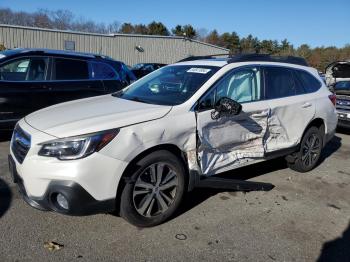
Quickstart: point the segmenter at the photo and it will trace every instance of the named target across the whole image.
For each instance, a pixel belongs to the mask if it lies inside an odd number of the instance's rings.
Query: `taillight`
[[[336,106],[336,95],[335,94],[331,94],[330,96],[329,94],[329,98],[334,106]]]

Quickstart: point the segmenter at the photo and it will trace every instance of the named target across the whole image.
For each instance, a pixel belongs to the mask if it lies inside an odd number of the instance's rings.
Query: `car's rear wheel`
[[[177,209],[183,197],[185,190],[185,170],[180,159],[170,152],[162,150],[154,152],[145,157],[136,163],[137,169],[131,176],[130,182],[125,185],[121,195],[120,212],[121,216],[132,224],[141,227],[148,227],[157,225],[167,220]]]
[[[301,142],[299,151],[294,154],[295,161],[291,161],[287,162],[289,167],[293,170],[300,172],[307,172],[313,169],[317,164],[320,158],[322,150],[323,144],[323,137],[322,132],[318,128],[313,126],[308,129],[304,135]]]

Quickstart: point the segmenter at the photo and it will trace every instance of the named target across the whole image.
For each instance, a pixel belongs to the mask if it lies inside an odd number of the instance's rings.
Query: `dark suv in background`
[[[128,85],[137,78],[123,63],[104,56],[89,54],[54,50],[40,49],[14,49],[0,52],[0,130],[12,129],[15,124],[19,119],[32,112],[51,105],[71,100],[101,95],[109,93],[115,92]]]
[[[135,65],[131,68],[131,69],[133,73],[137,78],[137,79],[141,78],[146,75],[166,65],[167,64],[153,63],[140,63]]]

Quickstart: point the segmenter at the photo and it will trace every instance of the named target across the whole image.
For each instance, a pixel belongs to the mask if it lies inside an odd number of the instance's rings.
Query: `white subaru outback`
[[[14,131],[10,146],[9,165],[14,181],[18,184],[25,201],[38,209],[51,210],[65,214],[80,215],[118,210],[121,216],[136,226],[154,226],[166,220],[176,211],[186,191],[192,190],[200,179],[261,161],[284,156],[290,168],[303,173],[314,168],[320,158],[321,150],[334,134],[338,122],[335,107],[335,96],[329,92],[315,69],[308,67],[303,59],[292,57],[274,57],[266,55],[241,55],[229,58],[192,58],[157,70],[117,93],[60,104],[35,112],[20,120]]]

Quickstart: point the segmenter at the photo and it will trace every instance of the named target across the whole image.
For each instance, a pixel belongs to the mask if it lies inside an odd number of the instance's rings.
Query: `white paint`
[[[32,137],[32,145],[23,164],[15,163],[19,174],[23,179],[28,195],[38,197],[42,196],[51,180],[68,180],[76,182],[83,186],[95,199],[102,200],[114,198],[121,177],[128,164],[138,155],[148,149],[158,145],[169,144],[177,146],[187,157],[187,164],[190,169],[206,175],[211,175],[252,163],[265,160],[264,153],[298,144],[307,125],[313,118],[320,118],[324,120],[327,135],[333,133],[337,124],[336,110],[327,97],[330,93],[324,85],[314,94],[268,101],[262,101],[243,104],[243,112],[237,116],[223,117],[218,120],[211,120],[211,110],[199,113],[193,112],[193,107],[202,95],[223,75],[232,69],[253,63],[239,63],[229,64],[225,61],[202,60],[179,63],[197,67],[201,65],[222,66],[187,102],[174,107],[145,104],[116,98],[110,95],[80,100],[57,105],[38,111],[21,120],[18,124]],[[99,152],[80,160],[62,161],[53,158],[38,156],[40,144],[54,139],[90,133],[120,127],[120,133]],[[293,65],[284,65],[294,68],[302,68],[317,76],[317,71],[308,67]],[[313,105],[304,110],[302,106],[308,101]],[[260,62],[255,64],[279,65],[279,63]],[[197,142],[197,131],[199,139]]]

